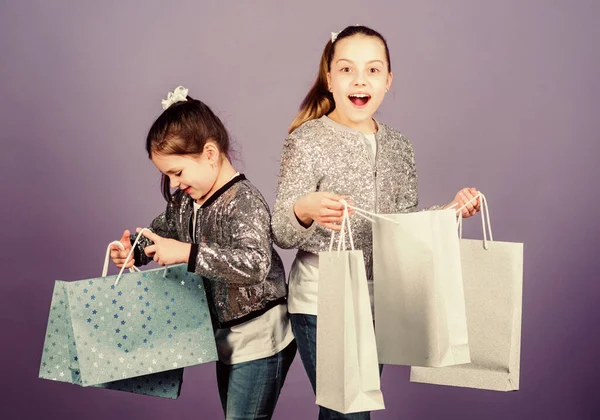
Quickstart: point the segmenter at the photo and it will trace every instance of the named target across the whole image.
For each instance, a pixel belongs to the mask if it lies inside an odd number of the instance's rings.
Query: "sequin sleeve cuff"
[[[291,206],[289,211],[288,214],[291,225],[300,233],[303,234],[309,234],[313,232],[316,226],[316,222],[314,220],[308,228],[303,226],[299,221],[294,211],[293,206]]]
[[[137,246],[134,248],[134,252],[133,256],[134,260],[134,264],[136,267],[140,267],[144,265],[143,260],[142,251],[141,247]],[[132,234],[130,236],[130,242],[133,247],[136,238],[136,236]]]
[[[445,205],[434,205],[420,210],[416,210],[416,205],[415,208],[413,211],[427,211],[440,210],[444,210]]]
[[[199,250],[199,244],[191,244],[190,255],[189,255],[187,271],[192,273],[196,271],[196,266],[197,258]]]

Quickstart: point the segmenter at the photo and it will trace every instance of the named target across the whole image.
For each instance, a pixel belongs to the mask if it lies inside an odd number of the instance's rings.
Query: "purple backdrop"
[[[382,378],[387,410],[373,414],[374,419],[600,419],[596,387],[600,285],[598,249],[599,225],[594,216],[600,206],[598,186],[600,67],[600,3],[594,0],[416,1],[282,2],[278,1],[100,2],[14,0],[0,2],[0,149],[3,277],[0,289],[2,419],[72,418],[221,419],[213,364],[187,369],[181,399],[169,401],[97,389],[89,389],[37,379],[54,279],[74,280],[99,275],[106,244],[119,237],[123,229],[144,225],[163,209],[158,173],[144,153],[144,137],[153,119],[161,113],[160,99],[180,83],[190,88],[190,93],[210,104],[227,125],[236,143],[237,164],[273,204],[281,149],[288,125],[316,74],[320,52],[330,32],[358,22],[376,28],[389,39],[395,77],[393,87],[379,113],[380,119],[402,130],[416,145],[422,206],[446,202],[463,186],[476,186],[488,195],[497,240],[525,242],[521,391],[503,393],[408,383],[408,368],[387,366]],[[281,419],[316,419],[314,397],[297,355],[274,417]],[[479,223],[469,222],[466,233],[479,238]],[[293,254],[284,252],[288,268]]]

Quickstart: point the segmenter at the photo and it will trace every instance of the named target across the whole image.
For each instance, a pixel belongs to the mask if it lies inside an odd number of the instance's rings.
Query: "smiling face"
[[[391,85],[392,75],[388,70],[385,47],[382,41],[376,37],[357,34],[340,40],[335,44],[335,51],[327,78],[334,98],[336,109],[328,116],[338,122],[356,130],[371,133],[375,131],[372,117],[382,102],[386,92]]]
[[[160,172],[169,178],[171,188],[177,188],[183,191],[196,201],[201,201],[214,191],[219,172],[218,160],[219,156],[218,150],[215,144],[211,142],[206,142],[203,154],[191,154],[187,155],[173,154],[153,153],[151,159]]]

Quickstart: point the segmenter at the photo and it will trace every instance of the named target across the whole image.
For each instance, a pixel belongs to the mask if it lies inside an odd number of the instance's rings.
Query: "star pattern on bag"
[[[172,369],[217,360],[216,348],[203,346],[203,342],[214,343],[212,328],[204,328],[201,322],[190,322],[197,319],[205,319],[209,316],[205,304],[202,282],[198,280],[198,290],[191,293],[187,283],[196,283],[196,275],[190,275],[183,265],[179,267],[170,267],[160,283],[145,283],[150,280],[149,272],[126,274],[115,288],[113,277],[70,283],[66,294],[60,289],[55,288],[50,309],[48,327],[40,368],[40,376],[49,379],[86,385],[102,382],[101,387],[110,387],[107,383],[115,384],[135,379],[130,376],[168,374]],[[194,339],[186,338],[185,345],[177,338],[184,334],[194,333]],[[164,382],[170,386],[161,390],[165,392],[177,386],[176,382]],[[165,339],[174,346],[165,353],[164,349]],[[77,303],[78,297],[84,297],[81,302]],[[157,269],[161,276],[164,269]],[[81,371],[86,375],[82,381]],[[77,353],[84,354],[83,360]]]

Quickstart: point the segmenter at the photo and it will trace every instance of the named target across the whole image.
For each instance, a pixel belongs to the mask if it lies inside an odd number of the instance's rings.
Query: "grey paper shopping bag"
[[[410,381],[416,382],[504,391],[519,390],[523,262],[523,243],[492,241],[489,213],[485,198],[482,207],[482,219],[484,223],[484,240],[460,239],[460,244],[471,355],[471,363],[465,365],[437,368],[411,367]],[[490,237],[486,239],[486,219]]]

